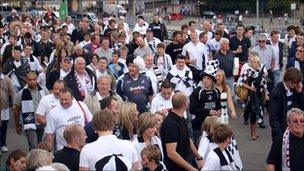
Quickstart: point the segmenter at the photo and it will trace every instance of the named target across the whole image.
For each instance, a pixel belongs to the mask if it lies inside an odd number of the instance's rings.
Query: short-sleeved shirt
[[[55,97],[53,93],[43,97],[40,101],[36,111],[36,114],[47,117],[47,116],[51,110],[59,105],[60,105],[59,99]]]
[[[80,167],[90,168],[88,169],[91,170],[96,170],[95,165],[98,161],[107,156],[115,154],[116,155],[121,154],[124,158],[128,159],[130,163],[135,163],[139,161],[137,153],[134,145],[130,141],[126,140],[122,140],[118,139],[115,135],[106,135],[99,137],[95,142],[85,145],[81,151],[80,156],[79,168]]]
[[[265,67],[267,70],[271,69],[272,61],[275,60],[274,51],[272,47],[273,46],[267,45],[266,44],[265,48],[262,48],[258,46],[256,46],[252,48],[252,52],[254,52],[258,53],[259,56],[261,60],[261,63],[265,65]]]
[[[63,149],[58,151],[54,153],[54,158],[53,162],[58,162],[64,164],[72,171],[78,170],[79,168],[79,161],[80,151],[79,151],[76,149],[70,148],[65,146]]]
[[[183,48],[184,45],[180,43],[177,44],[171,43],[166,47],[166,54],[170,55],[170,56],[172,60],[173,64],[175,64],[175,62],[177,55],[182,54]]]
[[[132,79],[130,75],[126,74],[123,78],[119,79],[117,86],[117,94],[118,94],[124,99],[122,100],[127,100],[133,102],[137,104],[137,108],[140,114],[147,111],[148,97],[153,95],[153,90],[152,86],[151,81],[147,76],[143,74],[139,74],[137,80]]]
[[[290,152],[289,150],[290,164],[290,170],[304,170],[304,137],[300,138],[291,133],[290,132],[289,139],[289,144]],[[272,164],[275,165],[275,170],[277,171],[281,171],[282,169],[282,141],[283,137],[281,135],[280,137],[276,138],[273,143],[272,145],[266,161],[268,164]]]
[[[76,103],[78,102],[74,99],[72,103],[73,103],[70,107],[66,109],[64,108],[60,105],[51,110],[51,111],[48,116],[47,125],[45,129],[45,133],[51,134],[55,134],[56,138],[57,150],[61,150],[66,143],[65,139],[63,137],[63,133],[66,126],[73,124],[80,124],[84,126],[86,121],[88,122],[92,120],[92,115],[86,105],[82,102]],[[79,105],[80,104],[84,111],[84,113],[82,110]]]
[[[194,157],[191,150],[190,142],[190,138],[188,128],[186,124],[186,120],[183,118],[172,112],[170,112],[163,122],[161,129],[161,139],[164,152],[164,162],[168,170],[184,170],[183,168],[179,166],[171,160],[168,156],[166,149],[166,144],[169,143],[177,143],[176,150],[177,153],[184,159],[188,161],[187,159],[192,159],[190,158]]]
[[[245,37],[240,41],[237,37],[238,36],[235,36],[230,39],[230,50],[234,51],[235,50],[240,46],[242,46],[242,52],[240,53],[235,54],[235,56],[239,57],[239,60],[242,62],[247,62],[248,58],[248,50],[251,46],[251,44],[250,39],[249,39]]]

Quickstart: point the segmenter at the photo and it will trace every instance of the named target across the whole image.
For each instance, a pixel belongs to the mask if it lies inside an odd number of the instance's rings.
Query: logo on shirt
[[[141,85],[134,87],[130,87],[130,91],[134,93],[142,92],[142,90],[145,90],[145,87]]]

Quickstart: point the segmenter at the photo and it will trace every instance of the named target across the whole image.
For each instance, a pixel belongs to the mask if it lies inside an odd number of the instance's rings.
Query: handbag
[[[248,98],[249,90],[243,86],[239,85],[237,85],[235,90],[237,97],[241,99],[242,100],[246,100]]]

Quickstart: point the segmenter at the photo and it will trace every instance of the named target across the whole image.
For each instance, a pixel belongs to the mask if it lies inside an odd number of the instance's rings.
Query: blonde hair
[[[213,136],[213,133],[215,129],[220,123],[218,120],[218,117],[214,116],[207,116],[204,121],[202,125],[202,131],[205,131],[209,136]]]
[[[137,111],[137,107],[135,103],[131,102],[124,102],[126,103],[122,103],[120,113],[119,122],[123,128],[124,127],[129,131],[127,132],[132,132],[135,126],[133,122],[132,121],[134,120],[132,115],[134,111]]]
[[[220,69],[219,68],[217,72],[216,73],[216,74],[220,73],[222,76],[222,82],[218,83],[218,82],[216,83],[221,85],[219,86],[222,86],[223,92],[227,92],[227,83],[226,76],[224,70]]]
[[[156,126],[158,123],[157,119],[155,115],[149,112],[146,112],[144,113],[139,116],[138,125],[138,135],[141,136],[142,136],[144,132],[146,129],[156,127]]]

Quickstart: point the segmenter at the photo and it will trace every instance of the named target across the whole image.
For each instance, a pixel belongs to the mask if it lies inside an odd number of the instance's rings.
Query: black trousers
[[[0,121],[2,122],[2,126],[0,128],[0,147],[3,147],[7,145],[6,143],[7,129],[9,120],[2,120],[4,121]]]

